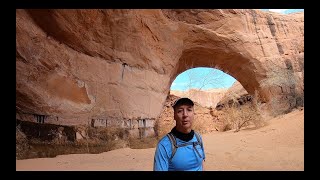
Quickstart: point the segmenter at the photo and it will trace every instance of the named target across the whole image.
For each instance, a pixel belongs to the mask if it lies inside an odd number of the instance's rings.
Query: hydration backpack
[[[189,145],[193,145],[193,147],[199,156],[201,158],[202,158],[201,154],[198,151],[196,147],[198,145],[200,145],[203,151],[203,144],[201,140],[200,135],[196,132],[194,132],[196,136],[197,142],[190,142],[184,143],[177,145],[176,137],[174,136],[172,132],[168,133],[167,135],[171,143],[172,147],[172,154],[170,158],[170,162],[171,160],[175,154],[177,149],[177,148]]]

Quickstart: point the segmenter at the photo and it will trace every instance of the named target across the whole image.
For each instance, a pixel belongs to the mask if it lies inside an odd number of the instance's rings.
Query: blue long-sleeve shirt
[[[201,171],[203,170],[202,163],[205,158],[205,153],[203,149],[202,149],[200,145],[197,145],[196,147],[201,156],[201,157],[198,155],[192,144],[185,146],[177,148],[176,152],[172,159],[170,161],[170,159],[172,152],[172,146],[168,136],[164,136],[159,142],[157,145],[154,158],[154,171]],[[177,145],[182,144],[187,142],[180,139],[176,137]],[[196,135],[194,135],[192,139],[188,142],[197,142]]]

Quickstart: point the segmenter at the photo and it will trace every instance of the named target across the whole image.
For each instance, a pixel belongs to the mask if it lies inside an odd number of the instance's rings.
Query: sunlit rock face
[[[153,125],[152,121],[160,115],[170,88],[171,84],[177,75],[188,69],[196,67],[215,67],[231,75],[238,80],[248,93],[258,92],[266,101],[276,94],[303,93],[304,89],[303,79],[304,61],[304,13],[284,15],[256,10],[190,10],[44,10],[21,10],[16,10],[16,100],[17,118],[33,121],[43,115],[46,123],[65,124],[69,125],[88,124],[94,119],[105,120],[105,125],[114,124],[124,127],[129,127],[130,121],[137,121],[138,127],[148,127]],[[267,78],[268,73],[273,71],[277,67],[284,67],[291,70],[292,74],[296,81],[295,85],[262,86],[261,81]]]

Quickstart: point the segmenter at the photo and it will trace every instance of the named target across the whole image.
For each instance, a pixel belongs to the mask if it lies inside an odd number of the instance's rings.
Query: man
[[[154,171],[203,171],[203,163],[205,159],[205,153],[203,148],[202,139],[200,135],[192,129],[192,127],[194,116],[194,105],[193,101],[188,98],[180,98],[174,102],[172,106],[174,110],[174,119],[176,122],[176,126],[165,136],[158,142],[155,153],[154,160]]]

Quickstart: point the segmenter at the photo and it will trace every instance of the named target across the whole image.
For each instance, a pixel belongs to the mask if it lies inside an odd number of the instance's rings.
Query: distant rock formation
[[[216,107],[217,104],[227,91],[227,89],[217,89],[203,90],[191,89],[187,91],[178,91],[172,90],[171,89],[170,94],[175,95],[181,97],[187,97],[200,104],[201,106],[206,107]]]
[[[247,102],[247,101],[251,101],[252,97],[252,96],[248,94],[248,93],[238,81],[235,81],[233,85],[225,92],[223,97],[221,97],[219,101],[216,105],[216,109],[219,110],[220,110],[225,107],[225,106],[233,103],[234,99],[238,101],[240,105],[241,105]]]

